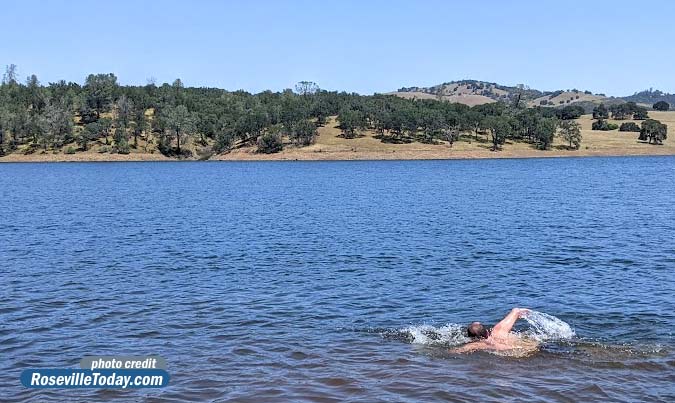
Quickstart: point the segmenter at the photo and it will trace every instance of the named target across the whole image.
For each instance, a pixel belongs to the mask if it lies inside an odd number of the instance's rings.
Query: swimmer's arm
[[[460,347],[456,348],[450,350],[450,353],[468,353],[480,350],[488,349],[488,345],[483,342],[477,341],[479,342],[472,342],[464,345]]]
[[[528,309],[518,308],[513,308],[509,314],[501,321],[493,327],[491,334],[492,337],[501,338],[506,337],[511,330],[515,323],[518,319],[524,317],[529,311]]]

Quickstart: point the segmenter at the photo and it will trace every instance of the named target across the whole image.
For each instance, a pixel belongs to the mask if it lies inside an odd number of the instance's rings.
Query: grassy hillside
[[[588,110],[599,103],[614,104],[632,101],[649,108],[657,101],[665,101],[675,106],[675,94],[664,93],[658,90],[647,90],[623,97],[609,97],[602,94],[594,94],[589,91],[572,90],[542,91],[523,86],[508,86],[476,80],[460,80],[428,87],[404,87],[390,94],[405,98],[428,99],[441,99],[465,104],[471,106],[500,101],[507,102],[514,101],[519,94],[529,107],[539,106],[560,107],[572,104],[579,104]]]
[[[530,89],[524,86],[516,87],[510,87],[488,82],[473,80],[462,80],[445,83],[430,87],[405,87],[388,94],[399,96],[405,98],[428,99],[441,99],[453,102],[462,103],[471,106],[478,105],[500,101],[505,102],[511,102],[516,96],[520,95],[522,100],[530,100],[542,96],[542,92]]]

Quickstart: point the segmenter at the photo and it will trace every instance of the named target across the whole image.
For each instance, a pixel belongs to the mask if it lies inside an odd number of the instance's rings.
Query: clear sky
[[[651,87],[675,93],[675,1],[544,1],[475,0],[471,1],[371,1],[365,0],[263,1],[251,0],[233,1],[123,1],[50,1],[16,0],[3,2],[0,29],[0,64],[17,63],[21,77],[34,73],[44,83],[61,79],[82,83],[87,73],[114,72],[123,84],[144,84],[152,76],[160,83],[180,77],[186,85],[242,89],[253,92],[290,88],[299,80],[316,81],[322,88],[367,93],[391,91],[403,86],[426,86],[459,79],[477,79],[511,85],[521,83],[543,90],[575,88],[622,96]]]

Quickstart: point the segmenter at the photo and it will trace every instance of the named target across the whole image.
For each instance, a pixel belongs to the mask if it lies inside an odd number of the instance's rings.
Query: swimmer
[[[518,350],[522,353],[528,353],[536,351],[538,344],[533,340],[526,340],[512,333],[511,330],[517,320],[526,316],[530,312],[529,309],[519,308],[513,308],[509,314],[491,329],[487,329],[484,325],[479,322],[473,322],[467,328],[467,335],[472,341],[458,348],[452,349],[451,352],[456,353],[468,353],[481,350],[494,351],[503,351]]]

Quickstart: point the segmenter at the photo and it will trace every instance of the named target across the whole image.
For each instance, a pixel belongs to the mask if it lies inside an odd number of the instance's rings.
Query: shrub
[[[110,151],[108,146],[104,146],[106,145],[102,146],[98,149],[99,154],[100,153],[108,153]]]
[[[306,146],[311,144],[314,142],[317,135],[317,129],[315,124],[309,120],[303,119],[291,125],[291,127],[287,129],[289,132],[291,140],[292,140],[298,145]]]
[[[275,153],[282,151],[283,147],[281,136],[277,134],[271,133],[266,133],[258,137],[257,142],[257,152],[262,153],[268,154]]]
[[[115,147],[114,151],[115,151],[120,154],[129,154],[130,152],[130,147],[127,141],[123,137]]]
[[[568,105],[556,111],[556,115],[559,119],[564,120],[569,120],[578,118],[584,114],[584,109],[577,105]]]
[[[617,124],[609,123],[606,121],[602,119],[598,119],[597,121],[593,122],[592,126],[592,130],[607,131],[615,130],[619,127]]]
[[[640,126],[633,122],[625,122],[620,125],[619,130],[619,131],[624,132],[640,132],[641,130]]]
[[[65,154],[75,154],[76,151],[74,147],[70,146],[65,150]]]
[[[213,147],[214,152],[218,153],[222,153],[230,150],[234,144],[235,140],[235,136],[233,131],[227,130],[221,130],[216,133],[215,137],[215,141]]]
[[[659,111],[668,111],[670,107],[670,104],[664,101],[659,101],[654,104],[653,105],[653,109]]]
[[[649,118],[647,110],[643,108],[639,108],[634,112],[633,117],[633,119],[636,120],[645,120]]]

